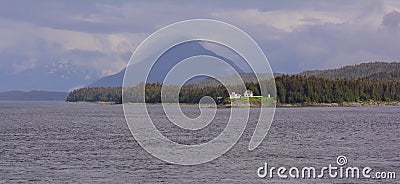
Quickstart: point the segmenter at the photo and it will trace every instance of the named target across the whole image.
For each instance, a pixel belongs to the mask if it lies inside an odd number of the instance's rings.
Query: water
[[[26,182],[55,183],[73,182],[86,183],[152,183],[157,182],[180,183],[251,183],[264,182],[287,183],[330,183],[334,182],[373,183],[378,182],[399,183],[400,179],[385,180],[363,179],[280,179],[276,175],[272,178],[259,178],[256,170],[266,162],[274,167],[299,167],[312,166],[318,169],[330,164],[335,165],[337,156],[344,155],[348,158],[348,166],[370,167],[377,171],[394,171],[400,178],[400,120],[399,107],[318,108],[308,108],[278,109],[268,135],[259,147],[251,152],[247,149],[256,121],[256,116],[252,116],[244,134],[237,144],[223,156],[211,162],[195,166],[183,166],[168,164],[153,157],[143,150],[132,137],[124,118],[121,105],[69,104],[58,102],[47,103],[43,102],[1,102],[0,107],[0,183]],[[200,138],[199,142],[206,141],[216,135],[227,123],[214,122],[209,129],[209,133],[199,132],[195,133],[190,140],[180,138],[181,134],[165,130],[164,123],[159,124],[160,128],[169,138],[189,144],[196,141],[193,137]],[[188,114],[197,114],[199,109],[192,107],[185,107],[184,112]],[[150,111],[157,114],[161,112],[161,107],[151,106]],[[229,109],[219,109],[220,114],[224,114]],[[166,121],[160,116],[160,122]]]

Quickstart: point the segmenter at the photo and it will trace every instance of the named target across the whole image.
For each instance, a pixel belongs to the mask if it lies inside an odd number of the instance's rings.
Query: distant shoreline
[[[400,102],[354,102],[332,103],[311,103],[305,102],[303,103],[294,103],[290,104],[278,103],[276,105],[277,108],[292,108],[311,107],[368,107],[389,106],[400,106]],[[79,102],[66,102],[64,103],[75,104],[89,104],[108,105],[122,105],[121,103],[109,102],[86,102],[83,101]],[[167,105],[172,106],[195,106],[199,106],[199,104],[195,104],[181,103],[180,104],[174,103],[167,103]],[[239,106],[220,105],[217,107],[222,108],[239,108]],[[159,103],[148,103],[145,105],[154,106],[160,106],[163,104]],[[201,106],[210,106],[211,108],[211,105],[204,104]],[[256,108],[260,106],[258,106],[251,106],[251,108]]]

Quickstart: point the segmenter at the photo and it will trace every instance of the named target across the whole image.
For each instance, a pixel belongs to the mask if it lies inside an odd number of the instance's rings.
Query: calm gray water
[[[131,135],[123,115],[122,105],[68,104],[57,102],[46,103],[42,102],[1,102],[0,110],[0,183],[26,182],[43,183],[153,183],[157,182],[178,183],[256,183],[263,182],[286,183],[361,183],[373,183],[377,182],[400,183],[399,179],[384,180],[368,179],[299,179],[259,178],[256,170],[266,162],[274,167],[314,167],[318,169],[330,164],[335,165],[337,156],[344,155],[348,158],[348,166],[370,167],[375,171],[393,171],[400,176],[400,107],[327,108],[306,108],[278,109],[268,135],[261,145],[251,152],[247,149],[256,121],[256,116],[251,117],[248,127],[236,146],[221,157],[208,163],[195,166],[182,166],[169,164],[152,157],[137,144]],[[227,124],[223,122],[213,122],[205,131],[194,133],[191,139],[183,139],[179,132],[168,131],[160,107],[154,106],[150,108],[153,119],[161,121],[158,128],[173,140],[189,144],[197,141],[203,142],[213,138]],[[197,114],[199,109],[192,107],[185,107],[185,114]],[[219,113],[224,114],[227,109],[220,109]]]

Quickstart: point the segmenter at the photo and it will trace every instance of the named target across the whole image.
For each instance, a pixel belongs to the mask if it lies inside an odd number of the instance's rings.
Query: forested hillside
[[[344,67],[338,69],[326,70],[315,70],[302,72],[298,75],[309,76],[307,77],[314,76],[325,78],[336,79],[342,79],[346,78],[349,79],[362,78],[391,79],[400,79],[400,62],[394,62],[390,63],[384,62],[373,62],[369,63],[364,63],[357,65],[344,66]]]
[[[81,88],[70,92],[66,100],[68,102],[107,102],[122,103],[122,88],[120,87],[88,87],[86,88]]]
[[[382,101],[388,102],[395,101],[400,101],[400,80],[359,78],[360,79],[329,79],[317,77],[307,77],[299,75],[283,75],[275,79],[277,94],[276,101],[282,103],[300,103],[305,102],[328,103],[355,102]],[[70,93],[67,100],[71,102],[84,101],[94,102],[99,101],[122,103],[121,88],[84,88],[76,90]],[[223,86],[205,87],[186,86],[181,89],[179,99],[181,103],[198,103],[201,98],[206,95],[214,98],[221,97],[226,98],[230,95]],[[158,83],[146,84],[146,103],[161,103],[161,89],[162,85]],[[255,95],[259,95],[260,91],[258,83],[246,83],[246,87],[254,91]],[[132,93],[126,96],[129,102],[134,102],[138,93],[133,92],[136,90],[130,90]]]
[[[328,103],[355,102],[380,101],[390,102],[393,101],[400,101],[400,80],[380,79],[358,78],[360,79],[330,79],[315,77],[308,77],[297,75],[292,76],[284,75],[284,76],[276,78],[276,82],[278,102],[285,103],[296,103],[307,102]]]
[[[243,82],[254,83],[255,83],[258,81],[262,81],[270,79],[274,77],[282,76],[283,75],[279,73],[269,74],[266,73],[258,74],[258,80],[254,73],[240,73],[239,75]],[[200,80],[193,81],[189,81],[186,85],[190,86],[203,87],[212,86],[216,86],[221,85],[221,83],[215,79],[208,77],[207,78]],[[228,83],[234,83],[238,82],[233,80],[237,79],[231,76],[227,76],[229,77],[225,77],[219,78],[223,81],[224,81]]]

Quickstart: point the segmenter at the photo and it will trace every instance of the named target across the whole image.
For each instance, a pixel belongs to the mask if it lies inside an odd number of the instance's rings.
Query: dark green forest
[[[277,96],[276,97],[277,102],[282,103],[300,103],[305,102],[328,103],[357,102],[382,101],[389,102],[396,101],[400,101],[400,81],[393,79],[360,78],[352,79],[331,79],[312,76],[308,77],[300,75],[283,75],[275,78]],[[66,101],[73,102],[85,101],[90,102],[107,102],[122,103],[122,87],[113,88],[95,87],[93,88],[83,88],[75,90],[69,93]],[[198,103],[203,96],[210,96],[215,99],[219,97],[227,98],[229,95],[226,89],[222,86],[198,87],[193,85],[189,85],[181,88],[179,92],[179,101],[182,103]],[[146,94],[145,101],[148,103],[161,103],[161,88],[163,86],[159,83],[146,84],[145,92]],[[140,93],[137,91],[138,87],[125,90],[125,98],[127,102],[135,102]],[[254,95],[260,95],[260,88],[258,83],[246,82],[246,87],[254,91]]]
[[[332,79],[343,79],[347,78],[348,79],[364,78],[385,79],[383,78],[390,79],[400,79],[400,62],[371,62],[367,63],[363,63],[356,65],[350,65],[339,68],[338,69],[320,70],[305,71],[300,73],[299,75],[308,76],[313,76]]]
[[[276,78],[276,82],[278,102],[285,103],[300,103],[305,102],[328,103],[356,102],[379,101],[391,102],[394,101],[400,101],[400,81],[391,79],[372,79],[368,78],[348,79],[330,79],[315,77],[308,77],[297,75],[287,76],[289,75],[283,75],[283,76]]]
[[[122,88],[120,87],[106,87],[108,88],[102,87],[92,87],[88,88],[82,88],[75,90],[74,90],[68,94],[66,101],[69,102],[107,102],[122,103]]]

